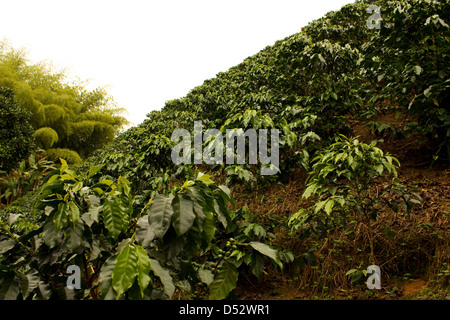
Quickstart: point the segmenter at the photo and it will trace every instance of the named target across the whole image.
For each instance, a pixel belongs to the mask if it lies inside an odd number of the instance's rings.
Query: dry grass
[[[352,285],[345,273],[351,269],[365,270],[369,264],[369,229],[355,217],[346,229],[329,233],[326,238],[311,238],[302,239],[297,235],[291,235],[286,220],[302,206],[307,207],[309,203],[303,203],[301,197],[304,187],[305,175],[297,169],[284,184],[273,184],[250,191],[243,186],[236,186],[233,190],[237,208],[245,205],[255,216],[257,221],[274,233],[273,245],[293,252],[299,261],[304,261],[305,254],[312,250],[316,259],[315,264],[294,264],[287,267],[281,275],[268,265],[266,276],[258,282],[254,279],[243,279],[237,290],[238,297],[244,299],[310,299],[314,297],[337,299],[366,299],[376,297],[386,299],[399,299],[404,297],[404,287],[409,279],[424,279],[427,283],[427,287],[439,293],[432,296],[440,298],[450,297],[449,285],[450,245],[450,170],[437,164],[432,169],[418,165],[416,157],[408,162],[408,155],[417,151],[417,146],[410,142],[399,141],[394,148],[389,148],[394,156],[400,157],[403,161],[399,174],[400,179],[410,188],[415,189],[422,198],[421,205],[415,207],[410,215],[395,213],[391,211],[380,212],[376,222],[372,224],[374,239],[376,264],[382,268],[382,290],[371,295],[367,291],[363,279]],[[362,138],[371,140],[370,133],[365,132]],[[363,129],[359,128],[359,132],[363,134]],[[394,150],[400,150],[397,155]]]

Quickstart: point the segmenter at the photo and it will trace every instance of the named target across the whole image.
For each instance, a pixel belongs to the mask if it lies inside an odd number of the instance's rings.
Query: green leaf
[[[226,206],[226,204],[223,200],[222,198],[218,198],[216,197],[213,203],[213,208],[217,215],[217,219],[221,222],[225,229],[228,225],[228,219],[226,218],[229,218],[228,213]]]
[[[129,244],[124,247],[121,251],[116,260],[116,262],[112,272],[112,286],[117,293],[116,298],[117,299],[130,288],[133,284],[135,279],[138,274],[138,258],[135,246]]]
[[[68,210],[69,208],[68,217],[71,222],[72,222],[74,227],[77,225],[80,216],[80,212],[78,207],[75,202],[71,201],[69,202],[68,203]]]
[[[132,183],[125,178],[126,177],[121,176],[118,178],[118,182],[122,188],[123,192],[126,196],[130,196],[131,193],[131,189],[129,185]]]
[[[221,190],[225,193],[229,200],[230,198],[231,200],[231,190],[229,189],[230,188],[224,185],[220,185],[219,188]]]
[[[292,149],[294,149],[296,145],[297,141],[297,136],[294,132],[290,132],[290,133],[286,135],[286,142],[288,146]]]
[[[200,181],[201,181],[207,185],[210,185],[214,183],[215,182],[211,180],[211,176],[207,174],[203,174],[195,180]]]
[[[170,226],[171,220],[173,213],[172,204],[173,196],[166,197],[163,195],[157,195],[152,202],[151,207],[149,211],[149,221],[150,227],[158,238],[162,239]]]
[[[231,257],[236,257],[236,261],[238,261],[242,259],[242,258],[246,256],[247,255],[243,252],[239,250],[234,250],[230,256]]]
[[[125,225],[126,221],[127,213],[126,209],[121,204],[119,197],[109,197],[106,198],[102,207],[103,215],[103,221],[107,230],[110,232],[112,237],[115,238],[120,234]]]
[[[78,192],[83,186],[83,182],[79,181],[77,182],[73,185],[72,190],[74,192]]]
[[[99,196],[101,196],[105,193],[104,192],[101,188],[95,187],[93,187],[92,190],[96,192]]]
[[[193,209],[193,205],[192,201],[186,198],[182,194],[177,194],[172,201],[173,214],[172,219],[173,226],[178,236],[185,234],[191,227],[195,219],[195,215]]]
[[[172,278],[167,270],[163,268],[157,260],[153,259],[150,258],[151,265],[151,269],[156,276],[160,279],[164,287],[164,292],[168,295],[169,299],[172,297],[175,291],[175,286],[174,286]]]
[[[216,228],[215,222],[214,215],[211,211],[204,211],[205,217],[205,222],[203,226],[203,232],[205,236],[205,242],[209,244],[212,240],[215,234]]]
[[[252,116],[253,118],[253,112],[251,112],[255,110],[247,110],[244,112],[243,119],[243,124],[244,128],[246,128],[251,120]]]
[[[76,180],[72,175],[65,173],[67,174],[63,174],[59,177],[63,180],[77,181]]]
[[[47,219],[43,227],[43,240],[46,245],[50,248],[51,248],[55,247],[58,241],[59,236],[59,232],[57,232],[52,219]]]
[[[282,264],[278,256],[278,255],[277,251],[273,249],[269,246],[265,244],[260,242],[253,241],[249,243],[251,247],[259,252],[264,255],[270,258],[281,268],[282,268]]]
[[[200,280],[208,286],[212,285],[210,284],[214,281],[214,277],[213,273],[209,270],[207,269],[199,269],[198,272],[198,276]]]
[[[379,174],[381,175],[384,169],[383,165],[382,164],[378,164],[380,165],[375,166],[375,169],[378,173]]]
[[[315,184],[311,184],[311,185],[307,187],[302,196],[305,199],[309,198],[316,190],[317,189],[317,185]]]
[[[349,154],[347,158],[348,165],[352,167],[353,168],[354,159],[352,155]]]
[[[148,220],[148,216],[145,216],[140,218],[137,222],[136,235],[135,237],[137,242],[143,247],[148,247],[155,237],[155,235],[152,229],[150,228]]]
[[[105,185],[109,187],[114,184],[114,181],[107,179],[100,181],[97,183]]]
[[[332,96],[334,100],[338,100],[338,94],[337,96],[336,92],[331,92],[331,96]]]
[[[49,300],[51,296],[52,292],[50,285],[46,283],[43,281],[39,281],[38,290],[38,298],[44,300]]]
[[[315,206],[315,213],[318,213],[323,207],[326,203],[326,200],[322,200],[322,201],[317,202]]]
[[[60,174],[62,175],[69,167],[67,163],[64,159],[60,158],[61,165],[60,170]]]
[[[88,179],[92,178],[94,175],[104,167],[104,165],[98,165],[91,167],[88,173]]]
[[[328,199],[325,205],[324,210],[326,213],[326,214],[330,215],[332,211],[334,204],[334,200],[330,199]]]
[[[73,229],[71,226],[67,230],[64,238],[66,247],[73,251],[77,249],[81,244],[83,240],[84,226],[84,222],[83,224],[80,220]]]
[[[138,245],[136,247],[135,245],[138,262],[137,263],[137,272],[138,270],[137,280],[140,287],[141,294],[142,298],[144,295],[144,291],[148,286],[151,280],[150,276],[149,276],[151,268],[151,262],[145,249]]]
[[[340,153],[336,155],[334,159],[334,164],[338,163],[344,155],[344,153]]]
[[[39,286],[40,279],[37,271],[33,269],[29,273],[20,275],[19,284],[23,297],[23,299],[27,299],[27,298],[31,292]]]
[[[215,278],[211,284],[209,288],[210,293],[209,300],[221,300],[226,298],[229,294],[236,286],[239,274],[239,273],[235,266],[231,263],[225,262],[222,267],[222,268]]]
[[[101,270],[98,278],[101,295],[104,300],[111,300],[115,299],[115,294],[114,290],[112,286],[112,274],[114,266],[115,266],[117,255],[113,255],[107,259],[101,268]]]
[[[323,65],[326,65],[327,63],[323,56],[319,53],[318,56],[319,59]]]
[[[58,208],[56,212],[53,217],[53,221],[56,232],[57,231],[61,230],[65,225],[67,223],[68,217],[67,213],[68,209],[68,206],[66,202],[63,202],[59,203]]]
[[[86,201],[88,204],[88,212],[84,213],[82,216],[82,218],[90,228],[94,222],[99,222],[100,202],[100,198],[94,195],[89,195]]]
[[[251,255],[251,270],[254,275],[258,278],[260,277],[264,268],[264,256],[259,253],[254,251]]]
[[[0,278],[0,300],[16,300],[19,294],[19,286],[15,276],[14,277],[14,273],[11,273],[8,277],[2,278]]]
[[[350,269],[352,270],[348,270],[345,275],[347,276],[352,274],[356,272],[360,272],[359,271],[358,269]]]
[[[0,243],[0,254],[2,254],[8,251],[14,247],[16,243],[16,241],[12,239],[8,239],[1,242]]]
[[[364,274],[365,273],[364,271],[366,270],[361,271],[357,269],[352,269],[348,271],[347,271],[346,275],[351,277],[350,278],[351,283],[353,283],[360,279]]]
[[[417,65],[415,66],[413,67],[415,68],[413,68],[416,75],[420,75],[423,71],[422,67],[421,67]]]

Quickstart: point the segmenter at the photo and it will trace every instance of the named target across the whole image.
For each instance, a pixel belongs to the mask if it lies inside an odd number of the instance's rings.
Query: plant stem
[[[84,251],[82,255],[82,259],[85,275],[85,281],[88,288],[91,288],[91,279],[90,279],[88,270],[86,257]]]
[[[26,246],[20,241],[19,240],[17,236],[10,232],[9,227],[5,227],[1,221],[0,221],[2,228],[11,238],[17,242],[20,246],[31,254],[34,255],[36,255],[36,252],[32,250]]]
[[[371,225],[370,216],[366,213],[368,212],[364,212],[365,214],[367,227],[368,227],[369,238],[370,250],[370,254],[369,259],[371,263],[371,264],[375,264],[374,251],[373,235],[373,231]]]
[[[365,198],[361,195],[362,189],[359,183],[357,177],[356,179],[355,186],[356,188],[357,198],[360,205],[365,219],[365,223],[368,229],[369,239],[370,250],[370,254],[369,259],[371,264],[375,264],[374,250],[373,235],[373,231],[372,229],[370,216],[363,204]],[[364,185],[365,185],[369,184],[365,181]]]

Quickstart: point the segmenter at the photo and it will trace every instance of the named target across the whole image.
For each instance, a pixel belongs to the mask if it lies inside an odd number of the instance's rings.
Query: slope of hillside
[[[43,217],[40,230],[53,260],[65,267],[74,252],[83,254],[83,263],[91,268],[82,298],[159,298],[163,296],[196,299],[210,298],[267,299],[448,299],[450,275],[450,107],[450,1],[395,0],[356,1],[311,23],[299,33],[279,41],[190,91],[185,97],[167,102],[162,110],[151,112],[143,123],[124,132],[111,145],[100,150],[76,169],[77,178],[64,166],[38,198],[35,207]],[[194,137],[194,121],[201,121],[203,130],[217,128],[224,135],[227,129],[278,129],[280,153],[279,174],[261,175],[262,164],[175,164],[170,157],[177,142],[171,139],[174,130],[185,129]],[[144,256],[161,264],[150,282],[134,272],[122,255],[126,249],[137,269],[151,270],[148,264],[133,261]],[[368,290],[366,268],[374,264],[381,268],[381,290]],[[368,28],[368,5],[377,5],[381,10],[381,29]],[[65,231],[70,239],[61,244],[51,227]],[[131,277],[132,281],[114,282],[112,274]],[[214,140],[203,142],[203,147],[224,148]],[[68,203],[62,192],[68,188],[75,194]],[[55,282],[57,271],[50,268]],[[209,175],[195,173],[197,169]]]
[[[240,177],[245,186],[236,187],[233,192],[239,206],[245,206],[254,214],[256,220],[276,234],[273,243],[292,250],[300,262],[283,275],[275,274],[275,284],[256,286],[247,283],[241,288],[255,288],[255,295],[239,291],[246,298],[264,298],[277,296],[288,283],[296,288],[282,298],[310,298],[312,294],[333,292],[332,297],[350,297],[353,286],[345,274],[349,270],[363,267],[367,261],[367,231],[361,226],[354,230],[358,237],[348,236],[344,230],[321,239],[300,240],[298,234],[291,234],[285,221],[302,206],[301,196],[309,167],[306,163],[322,148],[332,142],[336,133],[358,136],[363,143],[382,138],[379,148],[399,158],[402,164],[398,174],[406,185],[418,191],[423,200],[409,217],[386,212],[375,224],[376,244],[386,277],[385,296],[396,297],[401,296],[403,278],[427,278],[432,287],[437,283],[444,286],[448,279],[448,273],[441,274],[449,265],[449,180],[448,157],[449,100],[448,77],[450,73],[448,16],[450,8],[448,1],[358,1],[309,24],[300,33],[279,41],[238,65],[197,87],[183,98],[167,102],[162,112],[152,112],[144,123],[119,138],[128,149],[133,142],[142,143],[142,138],[162,134],[169,137],[176,128],[186,128],[192,132],[194,120],[201,120],[205,128],[220,128],[230,117],[248,110],[257,110],[269,115],[276,124],[285,119],[298,138],[296,159],[287,159],[280,182],[259,180],[257,187],[251,191],[245,187],[246,178]],[[366,11],[369,4],[380,6],[382,15],[382,26],[380,30],[368,29],[366,22],[369,16]],[[147,154],[139,161],[140,165],[153,157]],[[224,172],[212,171],[225,181]],[[108,164],[117,153],[102,162]],[[135,179],[142,181],[137,171]],[[361,280],[357,288],[364,289]],[[172,165],[164,163],[164,169]],[[446,297],[444,293],[435,297]]]

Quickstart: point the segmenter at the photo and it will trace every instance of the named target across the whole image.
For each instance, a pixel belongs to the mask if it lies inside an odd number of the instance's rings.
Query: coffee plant
[[[38,154],[32,153],[28,158],[20,162],[18,167],[12,170],[10,174],[0,178],[0,205],[10,205],[15,200],[21,197],[30,191],[32,191],[38,188],[49,172],[55,169],[55,164]]]
[[[253,258],[247,261],[257,276],[261,272],[265,256],[282,268],[280,254],[268,245],[255,240],[262,234],[253,235],[239,227],[235,212],[227,207],[234,204],[227,187],[215,185],[208,175],[196,172],[194,177],[183,184],[153,198],[140,210],[135,209],[134,196],[128,180],[122,177],[112,180],[99,174],[103,166],[94,166],[83,176],[77,175],[62,158],[62,167],[53,172],[44,185],[35,206],[36,213],[41,217],[39,227],[21,236],[14,234],[11,227],[15,222],[1,221],[0,262],[0,299],[169,299],[177,295],[190,294],[195,285],[204,283],[209,299],[225,299],[234,288],[238,279],[241,253],[237,259],[230,253],[225,260],[218,250],[220,246],[227,248],[227,242],[233,243],[231,249],[239,248]],[[74,291],[66,287],[67,269],[71,264],[81,268],[81,289]],[[230,238],[231,233],[236,239]]]
[[[410,211],[413,205],[419,203],[419,195],[408,190],[399,181],[397,175],[397,169],[400,164],[396,158],[376,147],[376,140],[370,144],[361,143],[355,138],[348,138],[341,135],[336,138],[336,142],[327,148],[312,160],[313,164],[306,188],[301,197],[307,199],[314,195],[315,201],[310,207],[302,208],[296,213],[290,217],[289,222],[293,230],[308,234],[314,233],[324,235],[328,232],[346,225],[349,220],[355,217],[363,222],[369,230],[370,253],[370,259],[374,260],[374,251],[371,221],[376,220],[379,213],[386,208],[391,208],[397,212],[400,202],[407,213]],[[382,181],[391,177],[391,181]]]

